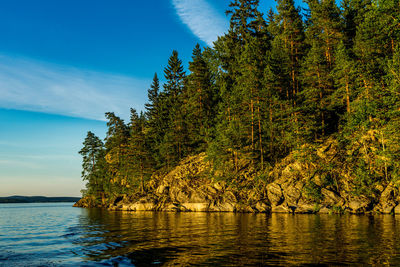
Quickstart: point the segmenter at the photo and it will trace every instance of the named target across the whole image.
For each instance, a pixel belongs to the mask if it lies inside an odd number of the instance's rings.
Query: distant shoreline
[[[9,197],[0,197],[0,204],[21,203],[48,203],[67,202],[76,202],[81,198],[79,197],[54,197],[34,196],[11,196]]]

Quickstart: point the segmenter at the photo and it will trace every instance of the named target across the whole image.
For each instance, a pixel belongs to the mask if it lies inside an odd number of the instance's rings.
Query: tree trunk
[[[346,78],[346,105],[347,113],[350,113],[351,112],[350,105],[350,98],[349,85],[347,77]]]
[[[251,147],[253,153],[254,150],[254,110],[253,99],[251,99],[251,105],[250,103],[251,109]]]
[[[381,131],[381,137],[382,147],[384,155],[384,161],[385,177],[386,181],[388,181],[388,175],[387,164],[385,154],[385,150],[384,135],[382,129]]]
[[[320,108],[321,126],[321,133],[323,137],[325,134],[325,122],[323,108],[323,89],[321,80],[319,70],[317,72],[318,81],[320,92],[319,91],[320,104]]]
[[[259,99],[257,96],[257,110],[258,124],[259,132],[258,130],[259,136],[260,153],[261,169],[263,169],[263,154],[262,137],[261,119],[260,106]]]
[[[141,175],[140,176],[141,181],[139,182],[141,183],[140,188],[141,193],[144,193],[144,169],[142,160],[140,160]]]

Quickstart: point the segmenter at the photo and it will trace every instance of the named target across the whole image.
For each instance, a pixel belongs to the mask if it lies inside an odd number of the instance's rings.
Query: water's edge
[[[75,266],[79,265],[90,266],[103,265],[107,266],[184,265],[220,266],[245,265],[269,265],[280,266],[312,264],[339,265],[357,264],[362,265],[400,264],[400,220],[399,216],[381,215],[292,214],[267,213],[203,212],[112,211],[102,208],[73,208],[70,203],[37,203],[35,204],[16,204],[0,205],[0,266]]]

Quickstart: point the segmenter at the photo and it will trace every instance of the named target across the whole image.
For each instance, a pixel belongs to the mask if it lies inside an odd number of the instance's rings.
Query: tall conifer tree
[[[187,87],[183,96],[184,100],[184,109],[187,113],[186,118],[187,130],[189,139],[189,143],[188,145],[192,151],[204,151],[207,140],[211,137],[211,127],[213,126],[215,114],[214,113],[215,98],[213,94],[213,87],[211,81],[211,74],[205,61],[202,54],[201,49],[199,44],[197,44],[193,51],[192,60],[189,64],[189,69],[191,72],[187,80]]]
[[[145,182],[151,175],[152,171],[154,171],[153,164],[149,146],[146,139],[145,131],[145,127],[146,119],[142,112],[139,116],[136,110],[132,108],[131,110],[130,125],[130,135],[128,149],[128,161],[125,163],[129,164],[129,173],[131,185],[136,185],[142,194],[145,190]]]
[[[303,95],[305,99],[303,111],[310,114],[317,114],[309,124],[309,129],[313,134],[315,138],[325,136],[337,128],[337,118],[335,112],[330,109],[330,97],[336,89],[332,76],[335,60],[335,51],[342,37],[342,23],[340,19],[340,10],[336,5],[334,0],[311,0],[307,2],[311,12],[306,33],[306,42],[311,47],[305,59],[303,66],[303,78],[304,88]]]
[[[178,52],[174,50],[168,61],[168,64],[164,71],[164,74],[166,81],[162,98],[162,109],[164,109],[163,113],[163,118],[166,125],[163,141],[160,147],[160,151],[164,158],[168,166],[170,166],[180,160],[185,154],[185,145],[187,142],[187,136],[185,124],[185,111],[182,110],[183,106],[182,92],[183,92],[185,83],[186,75],[181,61],[178,56]]]
[[[148,134],[146,136],[147,142],[151,151],[152,156],[154,159],[157,166],[163,166],[163,159],[160,154],[160,147],[163,141],[165,128],[168,123],[168,115],[165,104],[163,105],[164,98],[164,94],[160,90],[160,85],[159,80],[157,74],[155,74],[151,85],[148,91],[148,101],[145,105],[146,113],[145,113],[148,130]]]
[[[107,135],[105,140],[105,144],[106,152],[105,159],[107,163],[107,168],[108,174],[110,181],[110,189],[111,193],[116,194],[122,193],[126,191],[129,185],[129,179],[128,175],[129,169],[125,163],[127,162],[129,133],[129,129],[122,119],[117,116],[112,112],[107,112],[106,117],[108,120],[107,124],[108,128]]]
[[[104,197],[104,188],[106,171],[104,161],[104,146],[103,142],[99,138],[89,131],[83,143],[84,147],[78,153],[82,155],[82,178],[87,181],[86,187],[88,195],[93,195],[97,197]]]

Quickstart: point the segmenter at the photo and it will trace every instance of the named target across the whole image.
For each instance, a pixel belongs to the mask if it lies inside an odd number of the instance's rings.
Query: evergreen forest
[[[230,21],[229,30],[210,47],[195,46],[189,66],[185,67],[175,49],[166,61],[162,84],[157,73],[148,89],[148,98],[144,111],[131,110],[130,121],[126,122],[111,112],[106,113],[108,130],[104,141],[89,131],[80,152],[83,158],[82,178],[87,182],[83,195],[102,199],[124,194],[145,194],[153,175],[169,172],[187,157],[203,153],[214,168],[209,178],[232,182],[242,166],[240,162],[247,161],[247,167],[256,171],[259,179],[269,182],[271,170],[291,153],[297,153],[312,163],[312,150],[331,139],[337,141],[337,161],[352,164],[357,193],[372,194],[374,185],[383,182],[398,181],[400,177],[400,0],[342,0],[339,6],[334,0],[306,0],[307,9],[296,7],[293,0],[277,0],[276,10],[260,10],[258,0],[232,0],[226,13]],[[326,177],[326,183],[334,183],[335,177]],[[337,166],[324,166],[328,172]]]

